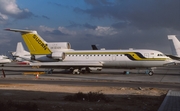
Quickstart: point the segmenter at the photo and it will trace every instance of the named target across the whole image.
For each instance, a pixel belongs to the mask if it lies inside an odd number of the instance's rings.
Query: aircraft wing
[[[174,60],[176,60],[180,61],[180,57],[172,55],[165,55],[167,56]]]
[[[33,66],[48,67],[63,67],[67,68],[70,67],[68,68],[73,67],[101,67],[104,65],[100,62],[42,62],[32,63],[31,61],[30,65]]]

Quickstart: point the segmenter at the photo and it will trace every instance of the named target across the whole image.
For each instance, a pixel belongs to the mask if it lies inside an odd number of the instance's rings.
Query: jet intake
[[[54,52],[54,51],[58,51],[64,49],[71,49],[71,46],[69,42],[49,42],[47,43],[49,48]]]

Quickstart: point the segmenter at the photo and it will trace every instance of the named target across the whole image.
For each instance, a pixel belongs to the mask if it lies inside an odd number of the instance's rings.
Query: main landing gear
[[[78,74],[79,75],[81,73],[79,69],[74,69],[72,73],[73,74]]]
[[[91,70],[87,67],[85,68],[79,68],[75,69],[71,68],[70,71],[72,74],[78,74],[78,75],[82,73],[84,74],[85,73],[90,73]]]

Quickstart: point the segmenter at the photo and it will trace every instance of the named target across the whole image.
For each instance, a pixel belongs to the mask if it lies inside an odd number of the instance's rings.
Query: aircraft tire
[[[153,76],[154,72],[153,71],[149,71],[148,74],[149,76]]]
[[[72,73],[73,74],[75,74],[80,75],[81,71],[80,73],[79,69],[74,69]]]

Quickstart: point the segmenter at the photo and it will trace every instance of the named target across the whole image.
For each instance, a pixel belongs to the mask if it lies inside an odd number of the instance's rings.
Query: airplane
[[[168,35],[168,38],[170,43],[172,54],[173,55],[166,55],[168,56],[175,60],[180,60],[180,43],[178,39],[177,40],[176,35]]]
[[[29,63],[31,60],[31,56],[30,52],[26,51],[23,46],[21,42],[18,42],[17,44],[16,51],[15,52],[11,52],[12,55],[16,62],[17,60],[18,64],[29,64]]]
[[[4,64],[9,63],[11,63],[11,58],[10,60],[7,56],[3,55],[0,55],[0,62],[1,66],[4,66]]]
[[[50,47],[50,46],[45,40],[41,38],[37,31],[31,30],[8,29],[7,29],[4,30],[9,31],[20,32],[24,41],[26,44],[30,52],[33,59],[36,60],[40,59],[45,61],[47,62],[30,63],[31,66],[49,67],[53,68],[58,67],[56,68],[61,68],[70,69],[73,74],[79,74],[84,72],[85,71],[89,72],[89,68],[92,67],[96,67],[100,69],[105,68],[126,68],[130,69],[139,68],[145,68],[149,70],[145,72],[147,72],[151,77],[154,73],[153,68],[156,67],[160,67],[168,65],[173,65],[171,64],[175,62],[173,60],[162,53],[162,52],[154,50],[143,49],[119,50],[72,50],[74,49],[62,50],[54,51],[48,47]],[[59,47],[55,47],[53,48],[57,48]]]

